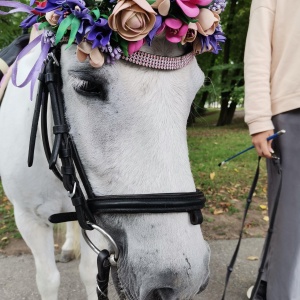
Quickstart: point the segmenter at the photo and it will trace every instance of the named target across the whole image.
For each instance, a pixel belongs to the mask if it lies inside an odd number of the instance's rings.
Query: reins
[[[43,144],[46,157],[50,168],[58,179],[61,180],[75,208],[75,212],[61,213],[50,216],[49,221],[53,223],[57,223],[78,220],[83,232],[83,236],[89,245],[98,255],[97,264],[98,264],[97,287],[98,299],[102,300],[107,299],[107,290],[110,266],[117,264],[118,254],[118,248],[112,237],[96,224],[95,215],[102,213],[109,213],[113,214],[124,213],[136,214],[141,213],[189,213],[192,225],[202,224],[203,218],[201,210],[204,206],[206,200],[203,193],[199,191],[187,193],[172,193],[156,194],[99,196],[94,195],[83,165],[81,161],[74,142],[69,132],[69,125],[66,120],[65,115],[64,100],[62,92],[62,81],[60,73],[59,58],[59,50],[56,46],[48,55],[43,65],[39,78],[39,86],[35,106],[29,145],[28,162],[28,166],[32,166],[34,158],[34,150],[39,119],[41,118],[41,131]],[[110,252],[106,250],[99,250],[87,236],[86,231],[94,229],[98,230],[109,242],[116,246],[114,252]],[[47,120],[48,110],[48,97],[50,98],[54,125],[53,128],[54,140],[52,149],[50,149]],[[61,160],[61,170],[59,170],[56,163],[58,158]],[[80,186],[82,182],[87,198]]]
[[[252,291],[250,300],[254,300],[258,290],[261,280],[262,276],[265,271],[266,260],[272,236],[274,229],[274,225],[281,192],[282,182],[282,171],[279,157],[273,155],[272,162],[277,166],[278,174],[280,178],[275,200],[274,198],[274,207],[271,214],[270,222],[265,243],[261,261],[256,281],[254,287]],[[225,300],[226,293],[230,277],[234,267],[238,254],[242,240],[243,230],[246,218],[250,205],[252,202],[252,198],[259,178],[261,157],[259,157],[257,166],[254,178],[248,195],[245,208],[238,242],[235,250],[227,269],[223,294],[222,296],[222,300]]]

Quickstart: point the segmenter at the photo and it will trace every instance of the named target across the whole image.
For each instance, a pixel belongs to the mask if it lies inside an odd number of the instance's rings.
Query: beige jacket
[[[271,119],[274,115],[291,110],[295,109],[300,107],[300,2],[293,0],[253,0],[251,8],[250,21],[247,38],[245,54],[245,121],[249,127],[250,134],[261,132],[274,128]]]

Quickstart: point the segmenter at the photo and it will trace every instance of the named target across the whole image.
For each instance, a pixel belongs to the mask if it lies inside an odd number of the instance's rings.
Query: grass
[[[220,127],[215,126],[218,116],[218,111],[210,111],[208,115],[197,119],[196,123],[193,127],[188,129],[188,138],[189,152],[193,176],[197,187],[205,193],[208,207],[219,207],[223,205],[227,202],[247,199],[246,198],[253,179],[257,164],[257,156],[255,150],[251,150],[220,167],[217,165],[221,162],[251,145],[251,140],[246,126],[242,117],[234,120],[233,124],[228,126]],[[266,200],[266,170],[264,160],[261,163],[261,172],[260,179],[257,186],[255,196]],[[235,213],[234,207],[229,209],[230,214]]]
[[[4,247],[9,243],[10,239],[21,238],[21,236],[17,228],[16,227],[14,220],[14,216],[13,207],[12,205],[4,194],[1,182],[0,183],[0,250]]]
[[[249,151],[219,168],[218,164],[222,161],[249,146],[251,143],[247,128],[242,118],[235,119],[232,125],[221,127],[215,127],[218,116],[218,110],[210,110],[206,116],[197,119],[197,123],[193,127],[188,129],[188,141],[190,158],[192,171],[197,188],[203,191],[206,196],[207,200],[205,209],[207,213],[204,220],[210,223],[214,223],[215,213],[219,208],[226,212],[230,216],[239,212],[237,203],[245,200],[255,173],[257,161],[257,157],[254,150]],[[0,249],[4,247],[8,243],[10,238],[20,238],[20,235],[14,223],[13,208],[5,196],[0,181]],[[258,183],[255,196],[261,199],[266,199],[266,173],[264,161],[261,164],[261,176]]]

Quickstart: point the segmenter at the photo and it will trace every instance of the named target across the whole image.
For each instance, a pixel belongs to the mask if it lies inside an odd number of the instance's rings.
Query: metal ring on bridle
[[[101,233],[105,238],[108,241],[112,244],[114,251],[115,252],[110,254],[109,260],[111,264],[112,265],[116,265],[116,261],[118,260],[119,256],[119,250],[116,243],[112,237],[104,230],[100,227],[98,225],[87,222],[87,224],[91,226],[94,229]],[[82,233],[85,240],[92,250],[98,255],[100,252],[100,251],[90,239],[87,234],[86,232],[87,231],[82,229]]]
[[[68,193],[68,197],[72,198],[75,194],[77,185],[76,182],[74,184],[72,194],[69,190]]]

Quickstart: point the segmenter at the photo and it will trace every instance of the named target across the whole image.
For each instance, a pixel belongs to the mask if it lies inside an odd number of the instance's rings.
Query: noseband
[[[34,150],[39,119],[41,118],[41,128],[42,138],[45,154],[50,168],[59,180],[61,180],[75,208],[75,212],[55,214],[49,217],[49,222],[56,223],[78,220],[83,232],[84,237],[93,250],[98,254],[98,271],[97,280],[98,286],[97,291],[98,295],[98,299],[107,299],[108,276],[111,264],[115,265],[118,258],[118,247],[110,236],[101,228],[96,224],[95,215],[103,213],[114,214],[162,213],[189,213],[192,225],[202,224],[203,218],[201,211],[205,203],[205,197],[201,191],[186,193],[173,193],[130,195],[96,196],[93,191],[81,161],[72,137],[69,133],[69,125],[66,120],[65,115],[64,100],[62,92],[62,80],[60,72],[60,67],[55,55],[59,54],[59,49],[54,49],[48,56],[43,65],[39,78],[39,84],[32,124],[31,134],[30,138],[28,160],[28,166],[32,166],[34,157]],[[106,250],[101,251],[94,246],[87,236],[86,231],[95,229],[103,234],[113,245],[114,253],[110,253]],[[54,139],[53,148],[50,150],[47,122],[47,118],[48,99],[50,97],[54,125],[53,128]],[[62,165],[61,170],[58,169],[56,163],[59,156]],[[86,198],[80,185],[81,181],[87,196]]]

